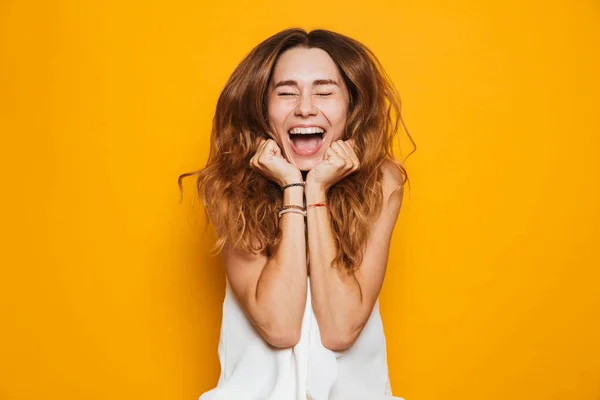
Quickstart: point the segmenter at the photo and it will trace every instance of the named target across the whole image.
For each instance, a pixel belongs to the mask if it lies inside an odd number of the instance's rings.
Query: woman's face
[[[323,158],[328,147],[335,141],[340,139],[345,128],[349,99],[347,87],[336,65],[327,52],[317,48],[293,48],[281,54],[275,66],[268,91],[268,115],[270,127],[286,159],[302,171],[308,171],[315,167]]]

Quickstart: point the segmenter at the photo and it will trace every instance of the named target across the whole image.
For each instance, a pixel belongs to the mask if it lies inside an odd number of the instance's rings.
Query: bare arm
[[[305,224],[304,218],[301,214],[287,213],[282,215],[279,222],[282,230],[282,239],[269,258],[265,253],[255,255],[240,249],[234,249],[226,245],[223,250],[223,258],[226,275],[232,290],[248,317],[264,340],[275,347],[292,347],[299,341],[302,321],[307,295],[307,274]],[[284,169],[290,166],[282,159],[272,140],[257,151],[257,158],[252,161],[254,167],[259,168]],[[304,187],[296,186],[283,190],[283,204],[303,205]],[[303,181],[300,172],[292,169],[290,173],[280,172],[281,180],[273,177],[281,185]],[[277,167],[269,166],[270,162],[283,163]],[[268,167],[259,166],[264,162]]]
[[[387,263],[391,237],[399,213],[402,200],[401,174],[389,161],[383,165],[383,205],[381,213],[370,229],[363,260],[357,271],[351,275],[330,266],[338,250],[331,229],[330,211],[325,207],[310,208],[307,215],[309,256],[310,260],[312,305],[320,328],[323,346],[335,351],[341,351],[350,347],[357,339],[372,311],[382,286]],[[326,200],[326,191],[320,186],[310,186],[306,186],[307,205]]]

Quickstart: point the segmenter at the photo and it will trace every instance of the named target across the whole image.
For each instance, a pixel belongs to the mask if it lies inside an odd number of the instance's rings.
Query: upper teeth
[[[295,127],[297,128],[293,128],[288,132],[291,134],[307,134],[324,133],[324,129],[317,127]]]

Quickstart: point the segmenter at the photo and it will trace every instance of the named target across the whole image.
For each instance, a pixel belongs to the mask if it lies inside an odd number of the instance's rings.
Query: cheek
[[[277,130],[281,128],[290,112],[290,111],[294,109],[287,104],[275,101],[268,104],[268,115],[269,123],[272,128],[273,129]]]
[[[282,123],[281,119],[278,117],[277,113],[273,113],[271,112],[269,113],[268,122],[271,132],[271,134],[275,135],[277,134]]]
[[[323,113],[327,118],[332,125],[337,129],[343,129],[346,121],[347,115],[347,106],[342,102],[333,102],[331,103],[323,104],[319,107]]]

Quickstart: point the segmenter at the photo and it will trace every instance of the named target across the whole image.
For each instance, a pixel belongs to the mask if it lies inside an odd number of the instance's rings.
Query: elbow
[[[266,342],[272,346],[278,348],[288,348],[293,347],[299,342],[301,334],[300,328],[289,328],[275,327],[271,327],[262,331],[262,335],[261,335]]]
[[[321,332],[321,341],[324,347],[332,351],[344,351],[349,349],[356,341],[359,335],[360,331],[356,332],[347,332],[340,331],[336,332]]]
[[[294,347],[300,340],[303,314],[294,315],[294,313],[286,312],[281,309],[273,309],[265,304],[258,305],[251,307],[248,313],[256,331],[268,345],[277,348],[287,348]]]

